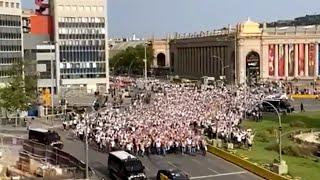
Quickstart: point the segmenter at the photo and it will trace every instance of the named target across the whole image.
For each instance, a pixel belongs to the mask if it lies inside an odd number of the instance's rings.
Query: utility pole
[[[89,178],[89,167],[88,152],[88,119],[89,121],[88,115],[85,109],[85,118],[84,116],[85,123],[85,127],[86,125],[84,136],[85,134],[85,158],[86,168],[86,172],[85,176],[86,180],[90,179]]]
[[[146,81],[147,79],[147,49],[148,43],[145,43],[144,50],[144,54],[145,52],[144,57],[144,77]]]

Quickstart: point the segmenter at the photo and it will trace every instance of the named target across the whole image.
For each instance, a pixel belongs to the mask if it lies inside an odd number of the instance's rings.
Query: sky
[[[175,32],[184,33],[191,33],[216,29],[229,26],[228,24],[234,25],[239,22],[246,21],[249,16],[251,20],[258,22],[268,22],[277,20],[290,19],[308,14],[320,14],[320,0],[108,0],[108,7],[109,35],[111,38],[120,37],[127,37],[135,34],[139,37],[143,37],[147,38],[152,36],[159,37],[165,37],[167,33],[174,34]],[[22,0],[24,7],[28,8],[33,7],[34,0]]]

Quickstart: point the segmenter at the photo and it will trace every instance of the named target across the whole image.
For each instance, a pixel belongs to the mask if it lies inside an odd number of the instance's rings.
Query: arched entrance
[[[250,51],[246,57],[246,75],[247,79],[249,82],[256,81],[259,79],[260,75],[260,57],[258,53],[254,51]]]
[[[165,54],[163,53],[159,53],[157,56],[157,66],[160,67],[164,67],[165,65]]]

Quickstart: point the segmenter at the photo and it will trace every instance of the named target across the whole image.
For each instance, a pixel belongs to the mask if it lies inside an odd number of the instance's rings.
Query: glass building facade
[[[22,43],[21,22],[21,14],[14,15],[11,9],[15,10],[19,10],[20,6],[20,2],[17,2],[12,5],[13,2],[0,1],[0,83],[3,83],[10,75],[9,71],[12,65],[22,60],[23,55],[22,50]]]
[[[106,78],[106,65],[105,56],[106,52],[105,45],[105,19],[102,17],[61,17],[58,24],[59,28],[59,37],[60,73],[61,79],[68,79],[91,78]]]

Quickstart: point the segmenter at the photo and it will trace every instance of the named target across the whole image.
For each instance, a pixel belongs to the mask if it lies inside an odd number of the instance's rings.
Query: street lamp
[[[260,102],[258,103],[265,103],[271,106],[275,111],[278,117],[279,129],[278,128],[279,134],[278,140],[279,142],[279,162],[281,165],[282,161],[282,137],[281,139],[282,133],[282,125],[281,118],[280,114],[278,110],[274,105],[267,101],[263,100]]]
[[[147,79],[147,46],[151,45],[151,42],[148,41],[144,43],[144,54],[145,52],[144,57],[144,77],[146,81]]]
[[[53,62],[52,49],[51,45],[53,45],[53,47],[56,43],[56,41],[43,41],[44,44],[46,44],[50,45],[50,49],[51,63],[51,98],[52,116],[54,115],[54,101],[53,103],[54,99],[54,73]],[[56,59],[56,58],[57,57],[53,58]]]
[[[225,74],[225,69],[231,67],[228,65],[225,66],[224,64],[224,60],[220,57],[215,55],[213,55],[210,57],[214,60],[217,60],[221,62],[220,65],[221,63],[221,76],[223,76],[224,78]]]

